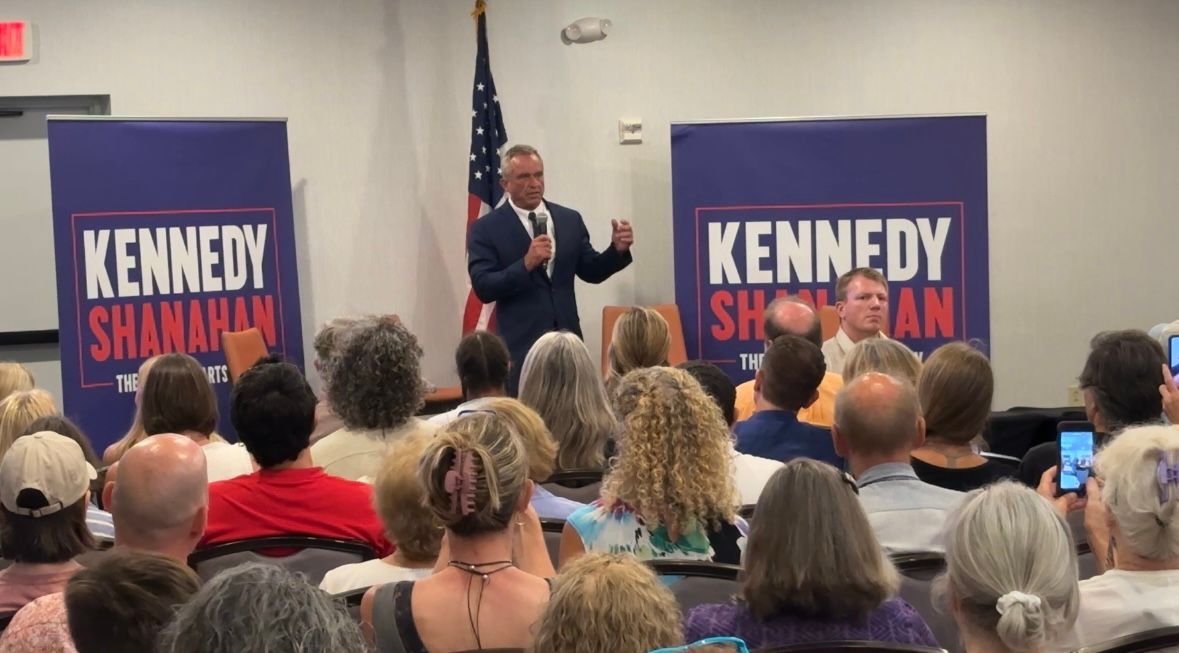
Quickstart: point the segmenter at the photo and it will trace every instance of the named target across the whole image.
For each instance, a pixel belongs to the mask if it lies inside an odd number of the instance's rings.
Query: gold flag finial
[[[479,16],[484,14],[486,10],[486,4],[485,0],[476,0],[475,4],[475,8],[471,14],[472,18],[477,19]]]

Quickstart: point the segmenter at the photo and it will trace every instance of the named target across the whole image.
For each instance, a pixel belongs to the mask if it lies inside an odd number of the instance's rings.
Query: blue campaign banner
[[[776,295],[797,294],[819,306],[836,304],[835,283],[840,275],[857,266],[879,269],[889,280],[890,315],[887,332],[922,355],[951,340],[979,341],[990,352],[986,129],[985,116],[942,117],[822,119],[673,124],[671,130],[676,299],[682,315],[689,355],[717,363],[737,381],[749,380],[759,366],[763,348],[762,310]]]
[[[99,452],[126,432],[134,419],[138,366],[149,357],[172,352],[189,353],[201,363],[217,395],[220,415],[218,433],[235,438],[229,418],[229,379],[221,346],[221,332],[259,327],[271,352],[280,353],[302,368],[303,356],[286,124],[279,120],[51,119],[48,125],[64,411],[88,433]]]

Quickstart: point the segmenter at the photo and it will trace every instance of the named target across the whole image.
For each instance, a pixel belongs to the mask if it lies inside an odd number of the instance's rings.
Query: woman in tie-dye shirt
[[[661,558],[740,563],[744,522],[736,515],[739,498],[732,473],[729,432],[718,408],[691,375],[679,369],[656,367],[629,372],[620,382],[612,398],[623,425],[616,460],[602,487],[602,498],[570,515],[563,534],[560,553],[561,564],[587,551],[632,554],[643,560]]]

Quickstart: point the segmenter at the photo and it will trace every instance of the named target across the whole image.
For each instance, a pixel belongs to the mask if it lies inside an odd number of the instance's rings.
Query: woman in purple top
[[[882,550],[858,500],[855,481],[827,463],[801,458],[790,461],[772,476],[759,498],[748,540],[743,584],[738,597],[729,604],[705,604],[692,609],[685,618],[685,640],[692,641],[714,636],[736,636],[746,641],[750,649],[800,643],[845,640],[865,640],[937,647],[938,643],[916,609],[895,595],[899,588],[899,575]]]

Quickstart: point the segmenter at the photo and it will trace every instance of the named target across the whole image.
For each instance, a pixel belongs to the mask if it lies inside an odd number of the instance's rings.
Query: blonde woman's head
[[[1179,558],[1179,426],[1152,425],[1128,428],[1119,435],[1096,456],[1094,463],[1095,474],[1103,483],[1101,495],[1109,518],[1118,533],[1117,545],[1143,558],[1154,561],[1168,561]]]
[[[28,428],[34,421],[57,413],[53,398],[48,392],[40,389],[13,392],[0,402],[0,460],[16,440],[25,434]]]
[[[739,503],[731,462],[731,443],[728,428],[712,400],[690,374],[682,370],[665,367],[654,367],[631,371],[620,382],[615,395],[615,407],[623,423],[618,456],[610,473],[603,483],[602,496],[609,502],[621,501],[635,508],[650,527],[665,525],[671,530],[687,531],[693,527],[704,527],[732,521]]]
[[[32,390],[35,384],[34,376],[24,365],[14,362],[0,362],[0,401],[14,392]]]
[[[415,435],[397,440],[388,449],[374,484],[373,495],[374,507],[384,526],[390,540],[396,543],[398,552],[409,562],[427,562],[435,560],[439,553],[443,531],[441,525],[426,504],[425,492],[417,474],[420,460],[431,440],[428,436]]]
[[[519,435],[528,457],[528,477],[535,482],[543,482],[553,474],[557,450],[557,446],[544,422],[536,412],[518,400],[507,398],[497,398],[484,404],[480,409],[491,411],[507,422],[510,427]]]
[[[504,531],[516,511],[526,509],[530,493],[528,475],[528,457],[520,438],[505,420],[493,414],[479,412],[460,417],[441,430],[423,452],[418,469],[418,478],[425,491],[427,506],[444,526],[456,536],[471,536],[481,533]]]
[[[654,309],[643,307],[632,307],[619,317],[615,323],[608,352],[610,384],[612,384],[632,370],[650,367],[667,365],[671,341],[669,328],[665,319]]]
[[[606,443],[615,433],[617,425],[611,410],[603,383],[593,360],[581,339],[569,332],[550,332],[539,338],[528,353],[522,366],[519,393],[520,401],[532,408],[540,415],[558,445],[557,468],[562,470],[583,469],[603,469],[605,462]]]
[[[650,569],[630,555],[597,553],[580,556],[568,564],[556,579],[551,597],[538,623],[536,637],[529,650],[535,653],[645,653],[654,649],[681,645],[683,641],[680,610],[674,596]]]
[[[1049,502],[1028,487],[1005,480],[969,494],[947,525],[945,575],[936,583],[935,592],[951,604],[951,610],[963,631],[1000,644],[1008,650],[1022,653],[1041,650],[1075,622],[1079,605],[1078,570],[1075,548],[1070,529]]]
[[[867,372],[881,372],[905,381],[916,387],[921,370],[921,363],[914,353],[898,341],[880,337],[861,340],[852,348],[843,364],[842,373],[845,384]]]

